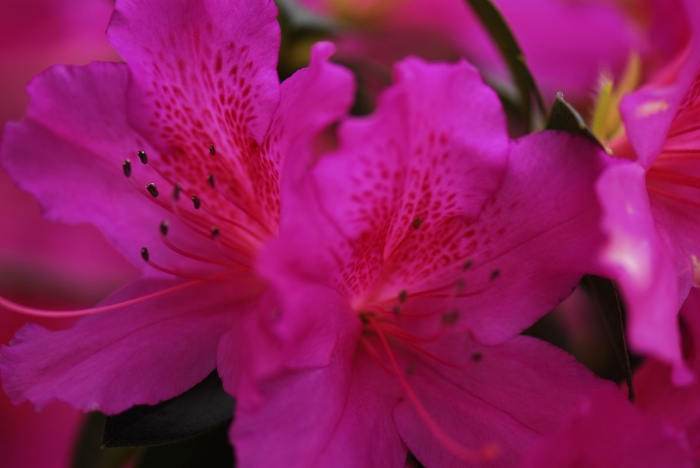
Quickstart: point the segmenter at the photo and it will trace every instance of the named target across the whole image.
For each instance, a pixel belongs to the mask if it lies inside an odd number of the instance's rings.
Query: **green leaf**
[[[534,78],[527,65],[524,56],[516,39],[507,23],[500,12],[491,0],[466,0],[483,25],[498,48],[508,67],[518,89],[520,98],[520,106],[523,116],[529,128],[532,115],[532,103],[533,97],[540,112],[544,115],[546,111],[544,103],[540,92],[536,85]]]
[[[595,276],[586,275],[582,283],[588,288],[600,311],[604,319],[609,340],[614,350],[620,368],[624,373],[628,388],[628,397],[631,402],[634,402],[635,396],[632,377],[632,370],[629,352],[626,341],[624,325],[624,310],[616,287],[613,281]]]
[[[102,448],[102,437],[106,416],[99,412],[87,414],[73,452],[71,467],[76,468],[119,468],[125,466],[126,463],[137,457],[142,449],[132,448]]]
[[[200,436],[178,443],[146,448],[133,468],[230,468],[235,466],[233,449],[229,441],[227,425],[220,427]]]
[[[199,384],[180,396],[153,406],[137,406],[115,416],[108,417],[105,424],[103,442],[106,447],[139,447],[166,444],[185,440],[206,432],[230,422],[233,416],[235,400],[224,391],[220,379],[215,371]]]
[[[576,109],[564,100],[563,93],[558,92],[552,107],[546,129],[563,131],[584,137],[594,142],[604,150],[606,150],[605,146],[598,140]]]

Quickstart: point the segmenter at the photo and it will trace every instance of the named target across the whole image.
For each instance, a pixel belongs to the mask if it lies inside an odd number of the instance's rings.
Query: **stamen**
[[[149,183],[146,187],[147,190],[154,198],[159,196],[159,192],[155,184],[156,183]]]
[[[670,171],[651,167],[647,173],[648,178],[672,183],[678,185],[695,188],[700,188],[700,178],[695,177],[684,174],[681,174]]]
[[[124,175],[128,178],[131,176],[132,172],[131,164],[129,159],[127,159],[122,163],[123,171]]]
[[[268,234],[273,234],[272,230],[253,215],[246,209],[222,192],[217,186],[214,175],[210,174],[208,177],[208,182],[211,187],[216,189],[218,194],[240,211],[262,227]],[[175,182],[166,174],[158,168],[156,164],[151,161],[148,165],[161,177],[167,182],[174,186],[173,197],[174,200],[178,200],[182,188],[181,184]],[[145,164],[149,162],[145,151],[139,151],[137,153],[142,162]],[[200,198],[192,197],[195,209],[199,209],[201,202]],[[158,196],[153,194],[158,190],[155,190],[148,189],[152,196],[156,197]],[[210,152],[212,152],[213,145],[210,145]],[[215,148],[212,153],[216,153]],[[153,184],[154,189],[155,189],[155,184]]]
[[[237,273],[231,271],[227,271],[185,283],[137,298],[106,306],[97,307],[89,309],[63,310],[63,311],[39,309],[21,305],[8,300],[0,296],[0,306],[14,312],[24,315],[43,318],[72,318],[85,316],[119,309],[127,307],[170,294],[201,284],[207,281],[220,279]]]
[[[700,148],[666,148],[662,150],[663,155],[664,154],[673,154],[694,153],[700,153]]]
[[[260,218],[254,215],[246,208],[242,205],[237,202],[225,193],[217,186],[214,185],[213,175],[211,175],[210,184],[216,190],[217,194],[225,200],[230,203],[254,222],[264,230],[267,234],[274,235],[273,231],[268,227],[266,223],[262,222]]]
[[[167,220],[164,220],[160,225],[159,229],[162,236],[167,236],[169,229],[169,224]]]
[[[660,155],[655,164],[658,163],[680,161],[696,161],[700,160],[700,154],[694,153],[674,153],[670,155],[664,151]]]
[[[151,261],[148,249],[144,247],[141,251],[141,255],[143,259],[148,265],[157,270],[170,275],[182,278],[196,280],[206,280],[208,276],[203,276],[191,275],[176,271],[155,263]],[[247,270],[229,270],[228,273],[231,274],[237,274],[245,272]]]
[[[453,325],[459,320],[459,312],[455,310],[451,310],[453,311],[445,312],[443,315],[441,320],[442,324],[446,326]]]
[[[422,338],[412,334],[399,327],[392,325],[388,323],[382,323],[383,330],[391,335],[401,339],[407,342],[413,343],[422,342],[432,341],[432,338]]]
[[[700,207],[700,202],[663,190],[659,189],[655,187],[647,186],[648,192],[653,193],[657,195],[674,201],[695,207]]]
[[[456,287],[447,285],[449,286],[446,286],[434,288],[428,290],[420,291],[412,293],[412,297],[417,298],[431,298],[435,299],[440,298],[457,298],[472,297],[476,295],[481,294],[486,291],[486,287],[476,290],[469,292],[461,292],[456,294],[445,292]]]
[[[399,303],[405,303],[408,297],[408,295],[407,290],[404,289],[399,292],[398,299]]]
[[[209,258],[192,253],[178,247],[171,242],[167,237],[163,237],[162,239],[165,245],[170,249],[176,253],[188,258],[206,263],[214,264],[219,265],[230,267],[235,266],[239,266],[243,267],[243,265],[232,261],[230,262],[214,259]],[[243,271],[248,271],[244,269]]]
[[[407,382],[400,368],[384,334],[372,317],[368,317],[368,319],[374,327],[379,337],[400,382],[408,398],[411,402],[422,420],[437,439],[450,453],[464,461],[473,463],[493,460],[499,453],[498,447],[494,444],[490,444],[478,451],[470,450],[460,444],[445,432],[440,427],[435,421],[422,404]]]
[[[431,353],[421,346],[416,343],[406,341],[405,343],[412,348],[417,351],[424,355],[430,359],[435,361],[447,367],[462,371],[469,370],[470,366],[454,364],[444,360]],[[388,335],[392,335],[386,329]],[[401,337],[395,337],[400,338]]]
[[[679,129],[677,129],[673,131],[668,133],[667,138],[667,139],[670,138],[682,135],[693,132],[697,130],[700,130],[700,124],[698,124],[690,127]]]
[[[248,227],[242,224],[220,215],[208,208],[207,204],[199,204],[205,212],[216,219],[233,226],[244,231],[254,238],[262,242],[265,238],[252,230]]]
[[[194,232],[206,238],[211,239],[211,229],[203,229],[201,225],[203,224],[205,218],[198,217],[194,214],[186,211],[182,212],[178,208],[177,204],[173,201],[165,208],[170,210],[177,216],[184,221],[187,226]],[[226,249],[236,250],[240,249],[245,250],[249,249],[250,245],[245,245],[241,243],[241,239],[229,239],[229,242],[224,243],[217,240],[217,246],[235,263],[244,266],[249,266],[244,262],[242,262],[237,259],[232,259]],[[202,205],[201,201],[197,196],[193,196],[192,200],[195,209],[199,209]]]
[[[360,337],[360,342],[370,354],[385,371],[390,375],[394,375],[394,372],[383,362],[378,353],[371,344],[370,342],[363,337]]]

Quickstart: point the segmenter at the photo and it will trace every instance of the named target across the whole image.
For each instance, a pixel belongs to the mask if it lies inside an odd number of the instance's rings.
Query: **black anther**
[[[129,159],[126,159],[122,164],[123,168],[123,172],[124,174],[127,178],[131,176],[132,172],[131,164]]]

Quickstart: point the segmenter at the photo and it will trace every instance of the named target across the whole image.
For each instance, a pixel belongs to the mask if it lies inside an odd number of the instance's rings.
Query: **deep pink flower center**
[[[460,277],[455,283],[410,293],[406,290],[400,291],[397,297],[357,301],[353,307],[362,323],[363,333],[360,339],[360,344],[386,372],[396,377],[406,396],[413,405],[421,419],[439,443],[457,458],[470,463],[477,463],[493,460],[498,457],[499,449],[496,444],[488,444],[477,451],[463,446],[442,429],[425,408],[412,388],[407,377],[414,373],[413,366],[409,361],[406,368],[402,369],[396,356],[400,355],[404,358],[410,358],[414,354],[422,355],[435,364],[445,366],[465,372],[481,361],[481,353],[474,353],[467,365],[452,363],[425,349],[427,344],[439,340],[461,318],[458,309],[454,307],[454,301],[461,297],[483,293],[483,288],[478,291],[467,291],[465,279]],[[414,333],[422,328],[414,324],[408,327],[404,325],[405,321],[430,320],[438,317],[441,323],[437,330],[427,335]],[[438,304],[437,308],[430,310],[420,310],[426,303],[425,299],[431,299]],[[471,268],[473,262],[467,261],[462,268],[465,272]],[[498,269],[491,273],[491,282],[499,276]]]

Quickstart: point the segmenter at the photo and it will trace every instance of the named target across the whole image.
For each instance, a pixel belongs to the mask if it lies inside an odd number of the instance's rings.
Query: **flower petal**
[[[468,268],[462,276],[465,284],[461,299],[453,289],[449,291],[456,299],[451,307],[461,311],[462,323],[472,331],[476,339],[484,343],[493,344],[505,341],[531,325],[571,293],[583,275],[598,267],[594,255],[603,243],[602,234],[596,230],[600,213],[593,188],[596,179],[607,160],[607,155],[588,141],[569,134],[554,132],[540,132],[517,140],[510,155],[508,169],[499,190],[490,200],[477,222],[469,226],[466,233],[475,245]]]
[[[444,277],[469,253],[471,245],[460,241],[460,224],[477,218],[485,201],[499,184],[506,162],[508,143],[501,106],[492,90],[485,86],[477,72],[465,62],[457,65],[427,65],[415,59],[408,59],[396,68],[397,84],[385,94],[375,114],[369,118],[348,120],[340,129],[340,151],[322,157],[312,174],[324,221],[340,231],[330,235],[346,239],[352,243],[352,252],[338,252],[346,266],[340,278],[335,278],[353,297],[386,294],[392,296],[401,289]],[[380,286],[390,291],[370,290],[381,276]]]
[[[679,382],[687,382],[693,378],[683,361],[680,348],[680,338],[677,321],[678,311],[689,290],[692,279],[693,268],[688,258],[674,258],[671,238],[672,232],[665,234],[660,231],[661,227],[653,217],[645,183],[645,171],[640,165],[630,163],[611,166],[599,179],[596,189],[604,212],[602,228],[611,237],[601,255],[605,274],[618,282],[629,313],[629,341],[632,349],[660,359],[674,366],[674,378]],[[679,278],[678,271],[683,272]]]
[[[276,223],[279,206],[277,181],[279,161],[269,159],[259,151],[279,101],[279,81],[276,69],[280,35],[274,2],[210,0],[155,2],[125,0],[118,3],[108,30],[109,39],[129,64],[132,80],[129,90],[129,120],[161,152],[155,162],[173,183],[180,182],[191,195],[205,195],[207,204],[216,212],[254,226],[258,221],[271,230]],[[213,191],[207,180],[209,173],[215,176],[217,187]],[[234,205],[245,206],[249,216],[244,216]],[[214,145],[216,156],[210,154],[210,145]]]
[[[697,74],[700,61],[700,11],[693,0],[683,0],[684,8],[683,13],[690,25],[691,34],[690,39],[685,48],[667,64],[665,68],[638,90],[628,95],[621,101],[620,110],[630,142],[635,151],[639,162],[645,169],[649,169],[656,159],[664,146],[669,130],[674,119],[692,105],[696,101],[700,82],[700,75]]]
[[[536,447],[524,460],[522,468],[596,468],[606,466],[613,466],[623,468],[653,468],[664,466],[683,468],[691,468],[695,465],[683,433],[664,422],[656,421],[646,417],[616,392],[599,392],[586,400],[571,421],[559,432],[550,436]]]
[[[391,417],[392,407],[399,398],[396,385],[390,381],[391,377],[362,350],[354,354],[356,339],[344,341],[339,345],[329,366],[318,369],[291,371],[274,378],[261,386],[266,403],[255,411],[238,410],[231,432],[231,439],[236,449],[237,460],[241,467],[283,466],[296,467],[344,467],[375,466],[404,468],[407,452],[399,437]]]
[[[634,385],[636,396],[636,405],[647,414],[654,417],[663,418],[673,423],[675,427],[686,430],[691,449],[697,451],[700,447],[700,383],[696,380],[693,384],[680,387],[674,385],[671,372],[667,364],[657,360],[648,359],[634,373]],[[684,348],[689,352],[685,355],[688,364],[696,374],[700,375],[700,290],[692,289],[681,309],[681,317],[684,328]]]
[[[9,347],[0,347],[0,373],[5,390],[16,403],[27,399],[39,407],[58,399],[85,411],[99,410],[112,415],[137,404],[154,404],[181,394],[202,380],[215,368],[217,344],[220,336],[236,323],[244,306],[236,306],[235,296],[242,293],[218,283],[200,285],[118,310],[84,318],[71,329],[51,332],[37,325],[27,325],[16,334]],[[108,299],[110,304],[142,296],[179,284],[173,281],[153,280],[139,280]]]
[[[336,48],[331,43],[322,42],[312,46],[309,66],[298,71],[282,83],[280,104],[276,111],[263,151],[278,152],[277,156],[269,156],[273,159],[283,163],[282,191],[297,184],[299,179],[308,169],[312,158],[312,141],[323,130],[347,114],[354,99],[355,88],[353,76],[348,70],[329,61]]]
[[[311,283],[295,275],[295,271],[282,265],[276,276],[272,276],[270,291],[260,299],[257,309],[259,313],[248,315],[239,325],[224,336],[219,347],[218,368],[227,391],[238,398],[238,408],[255,408],[264,402],[257,388],[259,382],[286,370],[322,367],[327,367],[338,350],[339,342],[358,336],[361,322],[349,309],[346,301],[331,289]]]
[[[46,217],[53,220],[74,223],[93,222],[135,265],[144,266],[139,250],[147,245],[153,258],[171,267],[188,264],[185,258],[176,254],[162,243],[158,228],[160,221],[170,217],[171,233],[183,249],[202,253],[217,251],[213,245],[208,247],[199,236],[182,225],[143,190],[139,192],[122,173],[122,161],[132,156],[131,149],[149,147],[126,121],[125,96],[129,73],[124,64],[94,63],[84,67],[54,67],[33,81],[29,88],[31,102],[27,116],[20,124],[7,124],[0,152],[0,161],[20,186],[38,198]],[[147,274],[157,274],[154,269],[143,266]],[[144,179],[143,186],[154,179]]]
[[[557,430],[564,421],[570,407],[579,403],[586,394],[594,390],[614,387],[611,383],[597,378],[571,356],[542,341],[527,337],[518,337],[503,345],[492,347],[481,346],[463,336],[454,335],[451,339],[442,339],[433,353],[467,370],[459,370],[416,360],[412,362],[413,372],[407,376],[408,383],[428,412],[445,432],[468,449],[476,451],[497,445],[497,453],[484,464],[496,467],[512,467],[532,443],[544,435]],[[427,467],[464,466],[465,462],[457,458],[443,447],[419,416],[411,402],[405,399],[395,409],[394,418],[402,438],[416,458]]]

